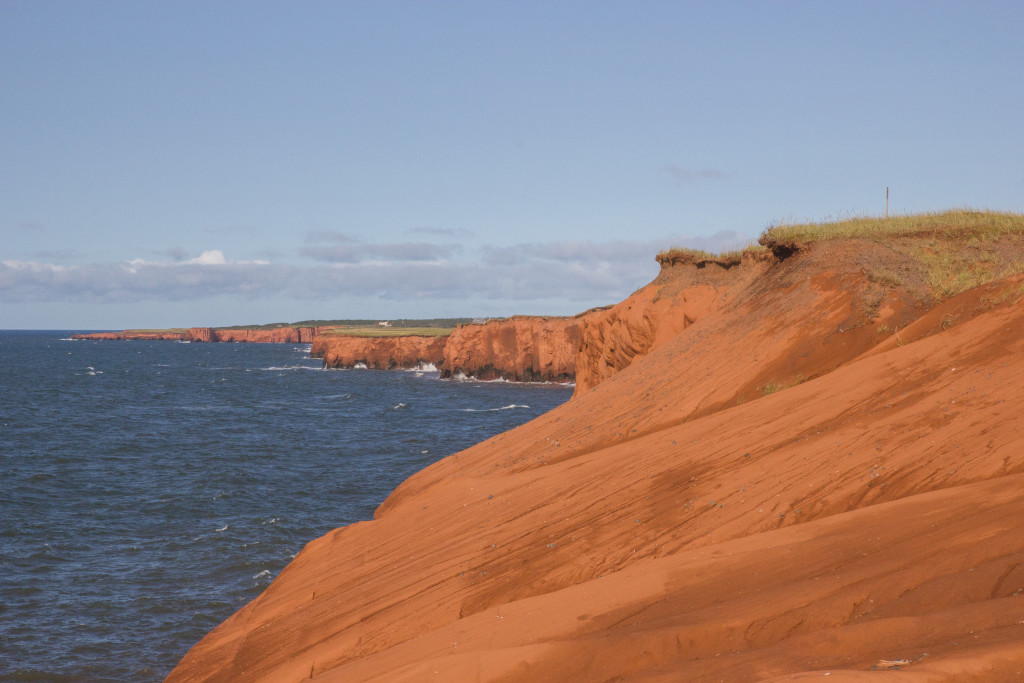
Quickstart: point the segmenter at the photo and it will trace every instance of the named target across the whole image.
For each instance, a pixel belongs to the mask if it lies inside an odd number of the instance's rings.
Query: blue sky
[[[745,244],[773,221],[883,213],[887,185],[893,211],[937,210],[957,206],[1024,211],[1024,2],[117,2],[4,1],[0,3],[0,328],[96,329],[256,323],[305,319],[568,314],[620,300],[656,275],[655,253],[674,244],[719,249]]]

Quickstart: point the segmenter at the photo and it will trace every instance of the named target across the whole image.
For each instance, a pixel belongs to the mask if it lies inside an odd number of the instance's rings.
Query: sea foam
[[[470,408],[466,409],[461,409],[462,412],[493,412],[523,408],[529,409],[530,405],[513,404],[508,405],[497,408],[481,409],[474,409]]]

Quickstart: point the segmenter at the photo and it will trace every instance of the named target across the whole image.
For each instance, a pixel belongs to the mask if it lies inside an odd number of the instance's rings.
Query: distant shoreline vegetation
[[[325,327],[348,328],[365,328],[377,326],[382,319],[363,319],[305,320],[291,323],[279,322],[260,325],[216,326],[212,329],[223,330],[272,330],[287,327]],[[398,328],[402,329],[413,328],[454,328],[458,325],[472,322],[473,318],[436,318],[432,319],[395,319],[387,320],[390,324],[389,328]]]
[[[332,335],[358,337],[396,337],[405,336],[442,337],[451,335],[456,327],[400,327],[396,326],[384,327],[374,326],[337,326],[324,328],[323,333]]]

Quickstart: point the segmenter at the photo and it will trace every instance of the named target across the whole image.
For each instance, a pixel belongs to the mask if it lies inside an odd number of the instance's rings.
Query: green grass
[[[162,328],[160,329],[132,329],[124,330],[123,333],[142,334],[155,334],[178,333],[186,333],[189,328]]]
[[[755,244],[718,254],[696,249],[675,247],[658,254],[658,262],[698,263],[702,261],[714,261],[728,266],[740,263],[744,256],[757,254],[769,248],[781,247],[792,250],[815,242],[844,239],[867,239],[886,245],[917,263],[920,274],[933,296],[944,299],[995,279],[1024,271],[1024,258],[1007,258],[1006,253],[1001,253],[997,240],[1004,237],[1024,237],[1024,214],[960,208],[936,212],[891,215],[887,217],[855,216],[817,222],[776,222],[765,229]],[[906,284],[903,274],[874,268],[865,274],[871,283],[890,289]],[[871,301],[869,308],[877,310],[877,302]]]
[[[368,337],[388,337],[407,336],[440,337],[447,336],[454,332],[455,327],[404,327],[336,326],[329,329],[328,333],[345,336]]]
[[[745,255],[751,255],[766,252],[766,247],[752,243],[739,249],[726,251],[717,254],[703,250],[684,247],[674,247],[660,252],[657,256],[658,261],[671,260],[696,263],[703,261],[710,261],[728,263],[740,263]]]
[[[836,221],[796,223],[789,224],[781,222],[771,225],[763,232],[758,241],[761,245],[768,245],[792,242],[805,243],[831,239],[856,238],[890,238],[925,235],[949,238],[970,238],[993,239],[1003,235],[1024,233],[1024,214],[963,208],[931,213],[892,215],[888,217],[852,217]]]
[[[279,322],[264,324],[258,324],[227,326],[219,326],[214,329],[235,330],[271,330],[286,327],[311,327],[366,328],[375,327],[380,319],[318,319],[314,320],[306,320],[289,323]],[[471,322],[472,318],[435,318],[431,319],[403,319],[391,320],[392,327],[405,329],[414,328],[453,328],[457,325]]]

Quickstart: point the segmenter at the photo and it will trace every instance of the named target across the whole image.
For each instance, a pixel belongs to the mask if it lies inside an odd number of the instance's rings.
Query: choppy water
[[[286,344],[185,344],[173,342],[68,341],[68,332],[0,332],[0,680],[161,680],[198,639],[263,590],[305,543],[336,527],[370,518],[375,507],[408,475],[443,457],[530,419],[567,400],[571,391],[563,386],[441,381],[435,373],[323,370],[305,346]]]

